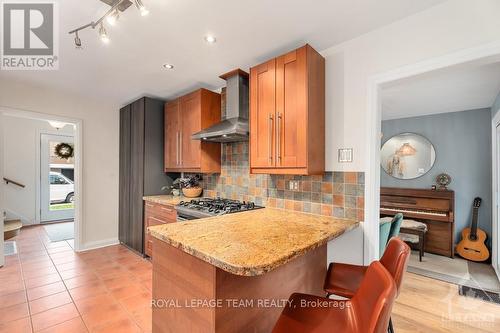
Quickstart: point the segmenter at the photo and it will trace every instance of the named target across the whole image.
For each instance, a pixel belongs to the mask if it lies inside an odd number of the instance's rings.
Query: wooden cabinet
[[[152,257],[152,237],[146,229],[151,226],[163,224],[176,222],[177,215],[174,206],[168,205],[159,204],[146,201],[144,204],[145,208],[144,221],[144,228],[145,232],[144,234],[145,254],[150,257]]]
[[[145,251],[144,236],[144,223],[143,196],[161,194],[161,186],[171,186],[173,178],[177,178],[179,174],[166,174],[163,169],[162,163],[164,147],[162,137],[163,139],[164,101],[144,97],[120,109],[120,138],[119,161],[119,241],[131,249],[141,254]]]
[[[165,171],[201,172],[208,173],[220,173],[221,146],[219,143],[206,142],[191,139],[192,135],[220,121],[221,117],[221,105],[220,94],[215,93],[204,89],[203,88],[165,104],[165,109]]]
[[[178,150],[180,138],[180,120],[179,103],[177,100],[166,104],[165,109],[165,134],[164,138],[165,142],[164,144],[165,150],[164,154],[165,162],[165,169],[174,169],[178,168],[179,162],[179,154]]]
[[[250,69],[250,163],[251,173],[282,174],[301,174],[306,175],[323,173],[325,162],[325,65],[324,58],[309,45],[305,46]]]
[[[274,151],[275,146],[274,123],[276,112],[276,92],[275,88],[276,76],[275,59],[274,59],[251,69],[250,88],[250,144],[251,168],[267,168],[275,166]]]
[[[201,140],[192,140],[191,135],[201,130],[201,97],[199,93],[195,93],[182,97],[180,100],[180,112],[182,120],[180,143],[180,160],[183,169],[194,169],[201,168]]]

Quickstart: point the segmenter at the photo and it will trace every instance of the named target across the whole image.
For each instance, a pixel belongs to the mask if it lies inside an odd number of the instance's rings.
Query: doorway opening
[[[37,225],[37,234],[47,246],[63,245],[77,251],[81,250],[81,214],[82,210],[81,171],[81,121],[79,120],[26,111],[0,108],[3,128],[2,137],[3,182],[2,187],[4,201],[2,209],[5,216],[4,225],[16,221],[19,228],[10,237],[14,241],[19,238],[19,234],[31,234],[30,230]]]
[[[369,82],[369,120],[370,134],[368,138],[370,167],[367,173],[367,220],[381,221],[368,226],[371,242],[381,244],[385,235],[382,225],[399,211],[407,222],[403,227],[403,237],[414,249],[410,268],[413,272],[454,283],[466,288],[471,287],[500,293],[500,285],[493,268],[498,267],[498,243],[496,186],[492,186],[495,172],[494,162],[496,156],[491,153],[496,141],[491,133],[492,105],[500,92],[500,44],[496,43],[463,51],[402,68],[371,78]],[[479,263],[456,251],[463,236],[461,231],[475,229],[474,219],[478,229],[484,230],[489,238],[483,244],[490,254]],[[369,254],[372,259],[378,258],[383,249],[372,247]],[[482,198],[482,205],[478,205],[476,198]]]

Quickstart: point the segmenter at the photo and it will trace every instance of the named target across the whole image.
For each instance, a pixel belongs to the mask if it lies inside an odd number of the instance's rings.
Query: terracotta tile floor
[[[80,253],[74,253],[69,242],[50,242],[42,226],[23,228],[20,235],[13,239],[17,242],[18,254],[6,257],[6,264],[0,271],[0,332],[18,333],[29,332],[62,332],[66,333],[79,332],[151,332],[151,289],[152,279],[151,264],[122,246],[118,245]]]

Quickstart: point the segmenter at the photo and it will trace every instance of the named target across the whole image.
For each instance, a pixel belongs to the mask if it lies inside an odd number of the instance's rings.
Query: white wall
[[[119,148],[119,120],[118,107],[105,102],[97,100],[92,96],[77,96],[61,91],[56,91],[34,85],[0,79],[0,106],[4,107],[37,112],[65,117],[82,119],[83,137],[82,147],[83,151],[82,181],[83,195],[82,248],[107,244],[118,241],[118,192]]]
[[[328,243],[327,248],[327,264],[331,262],[335,262],[356,264],[360,265],[364,263],[363,239],[363,223],[360,223],[359,227],[344,234]]]
[[[39,134],[42,132],[47,133],[53,133],[69,135],[73,135],[74,131],[72,126],[67,126],[57,131],[49,125],[46,121],[15,117],[8,116],[4,116],[3,121],[4,125],[3,129],[4,165],[3,163],[5,177],[24,184],[26,187],[22,188],[12,185],[5,186],[4,190],[5,200],[4,208],[9,212],[14,214],[21,219],[24,224],[30,224],[39,223],[36,212],[37,190],[37,172],[38,168],[37,151],[40,144]]]
[[[366,142],[368,133],[367,124],[367,107],[368,79],[372,76],[407,65],[479,45],[500,40],[500,21],[497,16],[500,11],[500,0],[451,0],[392,24],[321,52],[326,58],[326,105],[327,109],[326,128],[327,170],[368,171]],[[342,147],[352,147],[354,151],[354,163],[337,163],[337,149]]]

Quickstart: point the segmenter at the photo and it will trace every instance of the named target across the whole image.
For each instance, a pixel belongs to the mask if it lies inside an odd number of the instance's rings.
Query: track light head
[[[75,42],[75,47],[76,49],[80,49],[82,48],[82,44],[78,34],[78,31],[75,32],[74,44]]]
[[[119,13],[118,9],[115,9],[112,13],[107,16],[107,18],[106,18],[108,23],[113,26],[116,24],[119,18]]]
[[[103,43],[108,44],[110,40],[106,30],[104,26],[101,21],[99,31],[99,35]]]
[[[145,16],[149,14],[149,10],[146,8],[142,2],[142,0],[134,0],[134,2],[137,8],[139,9],[141,16]]]

